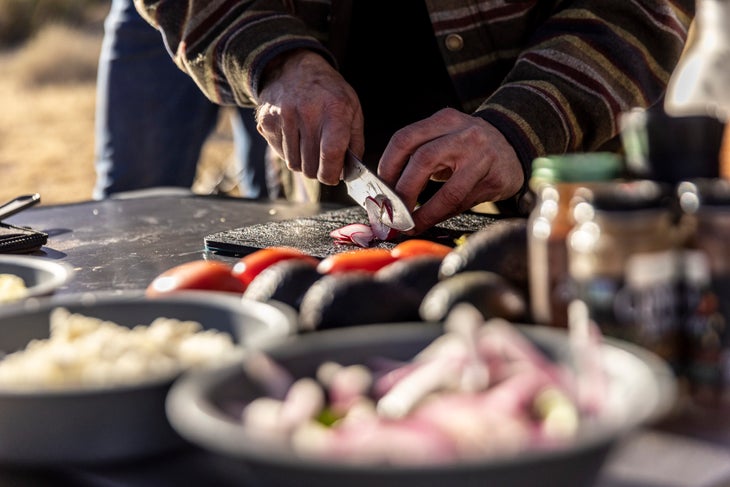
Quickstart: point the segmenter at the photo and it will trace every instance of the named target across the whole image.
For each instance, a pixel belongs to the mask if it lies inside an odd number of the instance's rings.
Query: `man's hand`
[[[265,76],[263,88],[260,90],[256,115],[259,131],[292,171],[300,171],[309,178],[316,179],[325,184],[336,185],[339,181],[346,150],[349,146],[356,154],[361,155],[364,149],[362,110],[356,93],[338,72],[321,56],[311,51],[300,50],[284,54]]]
[[[515,151],[499,131],[483,119],[447,108],[426,119],[412,124],[395,133],[382,155],[378,170],[379,175],[401,195],[409,208],[415,208],[418,196],[430,179],[446,181],[436,194],[414,211],[413,215],[416,226],[410,233],[419,233],[446,219],[485,201],[497,201],[511,197],[519,191],[524,181],[523,171]]]

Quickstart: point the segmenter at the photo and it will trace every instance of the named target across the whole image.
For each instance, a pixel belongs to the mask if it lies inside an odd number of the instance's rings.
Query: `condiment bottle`
[[[671,192],[669,188],[653,181],[642,180],[615,184],[594,189],[588,201],[580,204],[576,210],[586,216],[568,235],[569,272],[574,287],[576,299],[585,304],[590,319],[598,325],[604,335],[630,341],[653,351],[667,360],[677,371],[680,359],[680,328],[678,295],[680,282],[680,273],[674,212],[669,203]]]
[[[528,219],[528,248],[530,297],[532,318],[536,323],[561,327],[567,327],[567,307],[572,295],[569,285],[566,238],[574,223],[572,208],[581,198],[581,190],[601,183],[614,180],[622,170],[622,159],[616,154],[604,152],[557,155],[538,158],[534,160],[530,186],[536,196],[536,203]]]
[[[730,181],[715,179],[687,182],[678,189],[680,205],[684,212],[682,219],[690,230],[684,253],[684,300],[686,307],[683,323],[684,339],[686,354],[685,374],[688,383],[690,396],[696,404],[716,409],[723,408],[730,412],[730,247]]]

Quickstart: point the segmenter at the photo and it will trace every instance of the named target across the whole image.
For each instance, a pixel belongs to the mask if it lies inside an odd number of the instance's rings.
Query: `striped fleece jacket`
[[[440,51],[464,111],[483,118],[499,129],[516,150],[527,176],[532,159],[540,155],[597,150],[618,133],[618,115],[629,108],[650,106],[661,98],[685,43],[690,22],[694,15],[694,0],[425,0]],[[160,30],[179,67],[188,73],[212,101],[222,104],[255,105],[258,86],[265,65],[277,55],[290,49],[306,48],[319,52],[335,65],[346,41],[350,0],[135,0],[138,11]]]

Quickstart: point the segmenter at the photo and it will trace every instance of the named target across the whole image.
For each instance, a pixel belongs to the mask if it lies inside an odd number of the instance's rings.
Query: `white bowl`
[[[151,456],[186,444],[171,428],[166,417],[164,406],[166,394],[175,377],[148,379],[136,384],[89,388],[85,387],[53,390],[18,390],[7,386],[0,388],[0,463],[29,465],[108,462]],[[24,348],[30,340],[49,338],[49,311],[60,306],[81,314],[108,320],[127,327],[150,324],[157,316],[197,321],[206,329],[214,329],[230,333],[243,347],[267,345],[294,332],[293,310],[275,303],[262,303],[243,300],[238,295],[208,292],[182,292],[163,298],[146,298],[141,291],[114,295],[94,294],[64,295],[25,302],[0,308],[0,351],[8,353]]]

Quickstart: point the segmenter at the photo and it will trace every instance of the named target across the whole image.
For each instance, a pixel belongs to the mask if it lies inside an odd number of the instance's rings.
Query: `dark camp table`
[[[203,239],[207,235],[256,224],[317,215],[334,208],[326,205],[279,202],[260,202],[236,198],[201,196],[162,191],[155,193],[143,193],[124,198],[59,205],[39,206],[13,216],[6,222],[48,232],[50,238],[40,254],[47,258],[62,260],[76,269],[75,276],[59,293],[138,290],[146,287],[156,275],[171,267],[194,259],[207,258],[234,262],[236,257],[206,252]],[[730,486],[730,418],[722,419],[716,415],[679,413],[663,423],[631,435],[618,446],[604,467],[597,487],[711,487]],[[21,469],[0,465],[0,485],[176,486],[181,485],[223,485],[256,486],[242,464],[191,447],[168,455],[127,463],[82,468],[69,466],[50,469]]]

